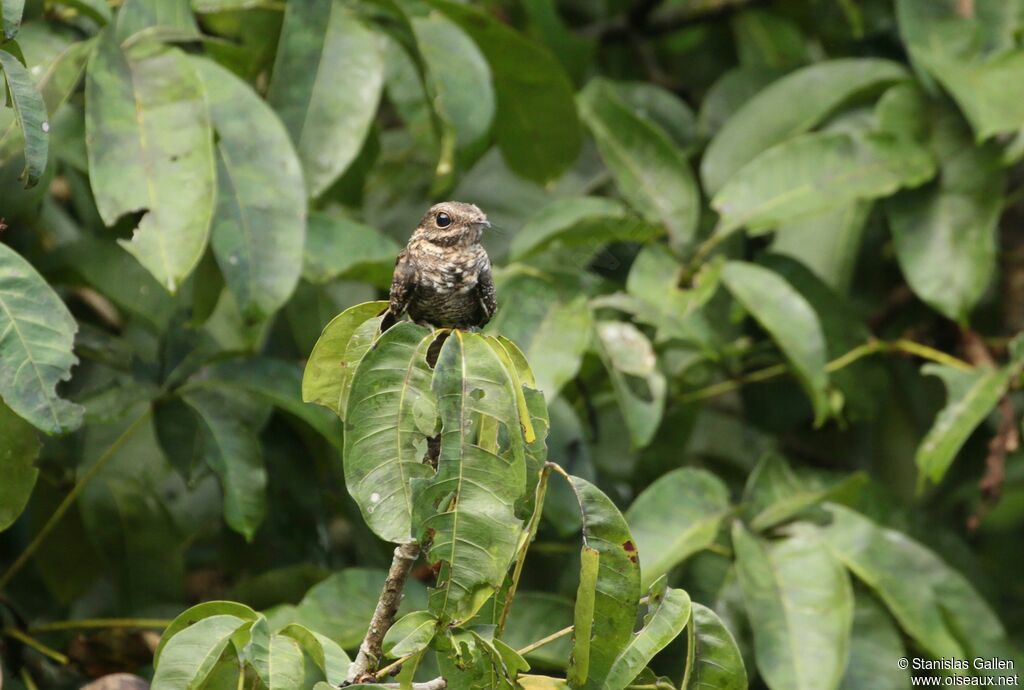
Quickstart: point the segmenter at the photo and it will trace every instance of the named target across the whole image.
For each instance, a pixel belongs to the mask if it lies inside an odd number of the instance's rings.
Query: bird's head
[[[454,201],[447,201],[433,205],[420,221],[416,234],[434,244],[444,246],[465,245],[479,242],[483,230],[489,228],[490,224],[485,215],[476,205]]]

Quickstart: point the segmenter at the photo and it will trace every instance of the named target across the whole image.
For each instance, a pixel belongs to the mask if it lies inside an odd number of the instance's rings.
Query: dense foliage
[[[1024,595],[1018,575],[1024,511],[1024,453],[1019,449],[1024,358],[1024,174],[1024,2],[1020,0],[558,0],[2,0],[0,154],[0,687],[127,687],[136,673],[160,688],[309,688],[346,681],[382,592],[395,545],[417,551],[396,624],[384,633],[380,680],[431,688],[905,690],[911,683],[897,659],[1022,658]],[[487,212],[500,311],[483,332],[436,332],[411,322],[378,329],[395,255],[426,208],[441,198],[475,203]],[[956,668],[914,674],[1001,676],[1006,670]]]

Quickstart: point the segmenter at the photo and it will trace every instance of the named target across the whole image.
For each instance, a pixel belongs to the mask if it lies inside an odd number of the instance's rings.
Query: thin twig
[[[93,465],[82,476],[53,513],[43,527],[35,536],[29,545],[21,553],[0,579],[0,590],[3,590],[31,558],[56,526],[70,507],[74,504],[78,497],[95,476],[99,473],[127,440],[149,417],[151,413],[151,408],[147,408],[146,412],[138,418],[116,439]]]
[[[569,626],[536,641],[518,650],[517,653],[521,656],[531,653],[537,649],[572,633],[575,626]]]
[[[168,628],[172,621],[168,619],[128,618],[108,618],[106,619],[88,619],[61,621],[40,624],[29,627],[29,632],[37,633],[87,629],[107,629],[130,628],[163,629]]]
[[[949,354],[913,341],[901,339],[892,342],[873,340],[856,347],[826,364],[825,370],[830,373],[840,370],[868,356],[883,352],[897,352],[912,355],[959,369],[968,371],[973,369],[972,365]],[[776,364],[735,378],[719,382],[686,394],[678,398],[681,403],[693,402],[719,396],[740,388],[746,384],[762,382],[777,378],[789,373],[789,367],[784,364]]]
[[[17,628],[6,628],[1,631],[3,635],[11,638],[33,649],[61,665],[67,665],[70,659],[65,655],[40,642]]]
[[[381,650],[383,638],[392,625],[401,600],[404,588],[410,569],[420,553],[420,546],[415,543],[405,543],[395,548],[393,559],[378,602],[366,634],[360,646],[356,659],[350,668],[349,677],[357,683],[372,679],[381,657]]]

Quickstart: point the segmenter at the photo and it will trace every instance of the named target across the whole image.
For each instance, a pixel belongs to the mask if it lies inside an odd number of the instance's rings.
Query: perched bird
[[[483,231],[490,226],[485,214],[475,205],[452,201],[435,204],[422,218],[407,245],[398,255],[390,291],[390,304],[380,328],[385,331],[398,320],[406,310],[414,321],[438,327],[467,329],[484,326],[495,313],[497,306],[490,260],[480,241]]]

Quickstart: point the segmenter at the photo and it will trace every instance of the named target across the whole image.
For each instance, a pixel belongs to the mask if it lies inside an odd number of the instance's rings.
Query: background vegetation
[[[525,352],[548,408],[547,458],[600,488],[622,511],[638,547],[643,587],[665,575],[695,603],[689,629],[721,620],[734,636],[751,687],[789,690],[909,688],[897,657],[1014,657],[1024,634],[1024,593],[1018,571],[1024,512],[1024,463],[1019,449],[1024,291],[1021,174],[1024,155],[1024,5],[1018,0],[559,0],[503,0],[466,4],[442,0],[3,0],[0,67],[7,84],[0,126],[0,671],[3,688],[73,688],[116,671],[150,675],[158,632],[192,603],[226,598],[264,613],[269,629],[297,622],[350,652],[360,644],[393,549],[359,511],[367,497],[345,491],[342,425],[334,412],[302,401],[303,368],[323,328],[339,311],[384,295],[397,250],[431,202],[451,198],[478,204],[495,224],[484,240],[496,267],[500,311],[486,332],[508,337]],[[552,483],[503,640],[516,650],[572,624],[579,576],[580,512],[567,483]],[[685,634],[652,659],[645,686],[743,687],[739,670],[723,681],[685,677]],[[535,674],[564,676],[571,647],[568,637],[526,653]],[[424,564],[414,567],[404,611],[424,609],[435,574]],[[452,650],[422,660],[421,677],[437,675]],[[479,675],[463,686],[498,687]]]

